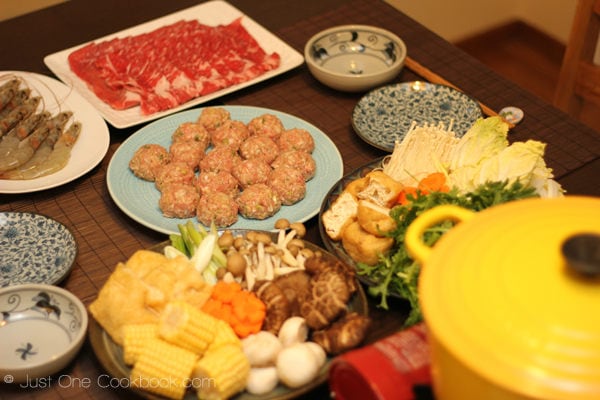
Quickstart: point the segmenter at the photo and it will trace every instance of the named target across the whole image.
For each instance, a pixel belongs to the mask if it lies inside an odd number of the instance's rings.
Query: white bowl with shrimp
[[[78,353],[86,336],[88,317],[85,307],[81,301],[70,292],[57,286],[42,284],[26,284],[0,289],[0,310],[2,314],[0,322],[0,375],[3,382],[12,383],[20,383],[51,376],[66,367]]]

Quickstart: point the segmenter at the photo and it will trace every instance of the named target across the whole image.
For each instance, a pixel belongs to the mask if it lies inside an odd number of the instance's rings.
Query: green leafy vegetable
[[[378,284],[369,288],[369,294],[376,296],[381,296],[380,307],[388,309],[387,297],[391,294],[396,294],[409,301],[411,308],[410,314],[405,322],[406,327],[412,325],[422,320],[421,312],[418,299],[417,286],[420,269],[420,265],[409,256],[404,245],[404,237],[409,225],[422,213],[427,210],[440,205],[449,204],[457,205],[475,211],[480,211],[492,206],[520,199],[538,196],[534,188],[526,186],[517,181],[512,183],[505,182],[488,182],[477,187],[472,192],[460,193],[457,189],[453,189],[448,192],[433,192],[426,194],[418,192],[414,195],[408,195],[410,202],[405,205],[399,205],[393,208],[390,214],[397,223],[397,229],[388,233],[388,237],[394,237],[394,245],[387,257],[381,257],[377,265],[371,266],[362,263],[358,263],[358,273],[372,280]],[[423,239],[427,245],[433,246],[439,238],[454,226],[454,222],[448,220],[427,229],[424,234]]]
[[[474,123],[456,145],[449,166],[450,170],[456,170],[463,167],[474,166],[478,164],[484,159],[493,156],[508,146],[507,136],[509,127],[502,118],[497,117],[480,118]]]
[[[190,220],[185,224],[179,224],[178,227],[180,234],[172,234],[169,236],[172,248],[176,249],[176,251],[166,248],[171,255],[178,254],[183,254],[191,260],[198,271],[202,273],[203,278],[209,283],[213,284],[217,282],[216,273],[219,268],[226,266],[227,260],[226,256],[218,244],[218,233],[216,226],[212,225],[209,232],[201,225],[194,225]]]
[[[559,184],[553,180],[552,170],[545,165],[544,156],[546,144],[535,140],[530,140],[509,144],[507,139],[508,125],[499,117],[489,117],[477,120],[462,138],[458,142],[453,150],[446,172],[449,186],[459,187],[462,192],[474,191],[476,187],[490,181],[497,182],[507,181],[511,183],[519,180],[524,186],[533,186],[541,197],[556,197],[562,195],[562,190]]]

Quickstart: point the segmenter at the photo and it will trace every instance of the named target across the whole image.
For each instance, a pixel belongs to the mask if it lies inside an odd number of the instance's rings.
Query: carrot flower
[[[203,311],[227,322],[241,339],[253,333],[260,331],[266,315],[266,306],[254,293],[244,290],[239,283],[219,281],[214,285],[211,296],[202,308]]]

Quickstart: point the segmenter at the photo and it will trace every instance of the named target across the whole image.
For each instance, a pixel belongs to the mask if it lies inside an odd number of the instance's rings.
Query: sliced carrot
[[[406,205],[411,201],[407,198],[410,196],[416,198],[418,194],[426,195],[432,192],[449,192],[449,188],[446,184],[446,176],[440,172],[435,172],[429,174],[420,180],[417,187],[405,187],[400,193],[397,199],[397,204]]]
[[[213,288],[211,296],[202,308],[202,310],[229,323],[239,337],[245,337],[252,333],[258,332],[261,328],[266,315],[266,306],[254,293],[244,290],[239,283],[219,281]]]
[[[238,292],[242,291],[241,285],[236,282],[231,282],[227,283],[220,280],[214,287],[212,293],[212,297],[220,301],[225,302],[231,302]]]
[[[410,202],[411,201],[407,198],[410,194],[414,199],[417,195],[417,188],[415,187],[404,187],[402,191],[400,193],[398,197],[397,202],[402,205],[404,205]]]
[[[445,185],[446,181],[446,177],[443,173],[439,172],[434,172],[421,179],[418,185],[418,189],[423,192],[427,192],[428,193],[436,191],[443,191],[441,190]]]

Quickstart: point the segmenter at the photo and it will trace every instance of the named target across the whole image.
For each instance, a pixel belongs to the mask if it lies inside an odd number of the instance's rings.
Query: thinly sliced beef
[[[197,21],[180,21],[148,33],[87,45],[71,53],[68,58],[71,70],[83,80],[98,97],[115,109],[121,110],[139,105],[145,115],[172,108],[199,96],[203,96],[224,88],[251,80],[280,65],[280,56],[276,53],[267,54],[237,19],[230,24],[213,27],[202,24]]]

